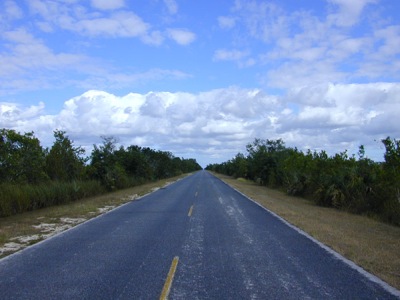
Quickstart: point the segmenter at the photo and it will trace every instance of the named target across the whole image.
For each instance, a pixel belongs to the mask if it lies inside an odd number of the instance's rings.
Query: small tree
[[[109,190],[113,190],[119,188],[125,187],[127,184],[127,176],[125,170],[118,161],[115,148],[116,140],[114,137],[103,137],[103,144],[99,147],[95,145],[91,155],[91,161],[90,165],[91,175],[94,179],[100,180],[105,187]]]
[[[392,139],[388,137],[382,140],[386,150],[384,157],[385,159],[383,166],[381,177],[381,190],[380,188],[381,197],[385,200],[383,204],[383,214],[387,221],[400,225],[400,140]]]
[[[0,179],[4,182],[27,183],[37,183],[47,179],[47,177],[44,171],[45,167],[45,154],[44,150],[41,146],[39,140],[35,137],[33,132],[25,133],[23,135],[13,130],[5,129],[0,129]]]
[[[46,170],[49,177],[54,180],[69,181],[75,180],[81,178],[85,163],[87,159],[83,158],[82,155],[84,155],[85,151],[82,147],[74,147],[72,141],[66,135],[65,131],[56,130],[54,133],[55,141],[46,158]]]

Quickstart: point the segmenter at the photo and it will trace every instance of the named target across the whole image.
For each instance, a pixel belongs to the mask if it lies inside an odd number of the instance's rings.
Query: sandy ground
[[[54,223],[41,223],[38,225],[33,225],[32,227],[39,231],[35,234],[31,235],[19,236],[12,238],[10,242],[4,244],[3,247],[0,247],[0,255],[7,253],[14,252],[18,251],[28,246],[50,237],[73,227],[88,220],[88,218],[71,218],[63,217],[65,218],[54,219]],[[115,206],[106,206],[98,209],[98,213],[103,214],[115,208]],[[138,196],[133,194],[132,199],[134,199]],[[38,218],[39,221],[42,218]]]

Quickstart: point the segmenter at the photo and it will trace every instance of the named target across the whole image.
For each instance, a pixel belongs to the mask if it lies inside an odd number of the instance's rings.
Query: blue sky
[[[281,138],[289,145],[301,149],[326,150],[331,154],[347,150],[354,154],[362,143],[371,159],[382,160],[383,147],[378,141],[388,136],[400,138],[398,117],[400,110],[400,1],[386,0],[341,0],[219,1],[153,0],[145,1],[109,0],[5,0],[0,3],[0,127],[22,132],[34,131],[45,147],[52,145],[54,129],[65,130],[74,142],[91,150],[92,145],[101,142],[100,136],[116,136],[122,146],[135,144],[173,152],[176,156],[195,157],[202,165],[229,160],[255,138],[274,139]]]

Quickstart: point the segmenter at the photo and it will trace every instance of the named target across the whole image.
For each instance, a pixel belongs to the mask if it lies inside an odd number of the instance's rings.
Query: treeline
[[[385,148],[384,162],[375,162],[365,157],[365,148],[361,145],[357,157],[348,155],[346,151],[329,157],[325,151],[318,152],[309,150],[305,153],[295,148],[286,147],[282,139],[274,140],[256,139],[246,147],[247,155],[239,153],[229,161],[219,164],[208,165],[206,169],[231,176],[249,179],[266,186],[285,190],[288,194],[305,197],[312,200],[318,205],[345,210],[353,213],[371,215],[391,224],[400,225],[400,140],[388,138],[381,140]]]
[[[101,146],[94,146],[90,156],[85,155],[85,150],[79,146],[75,146],[64,131],[56,130],[54,134],[55,141],[51,148],[43,148],[33,132],[22,134],[10,129],[0,129],[0,217],[49,206],[68,202],[118,189],[126,188],[147,182],[170,177],[202,169],[195,159],[186,159],[175,157],[172,153],[139,146],[117,147],[115,138],[109,137],[104,137]]]

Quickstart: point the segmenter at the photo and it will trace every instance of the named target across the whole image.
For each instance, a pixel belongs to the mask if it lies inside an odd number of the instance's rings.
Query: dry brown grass
[[[268,209],[274,212],[292,224],[306,232],[321,242],[376,276],[400,290],[400,228],[388,225],[364,216],[356,215],[333,209],[316,206],[310,201],[301,198],[289,196],[282,192],[257,185],[249,181],[234,179],[223,175],[215,174],[227,183]]]
[[[186,176],[187,174],[172,178],[158,181],[131,188],[118,191],[95,197],[88,198],[62,205],[50,207],[21,214],[2,218],[0,218],[0,258],[6,256],[37,242],[42,240],[58,232],[66,229],[84,221],[97,216],[113,208],[133,200],[154,190]],[[20,242],[21,238],[28,238],[28,242]],[[48,226],[43,228],[39,225],[50,225],[51,231]],[[13,246],[16,248],[12,251]]]

